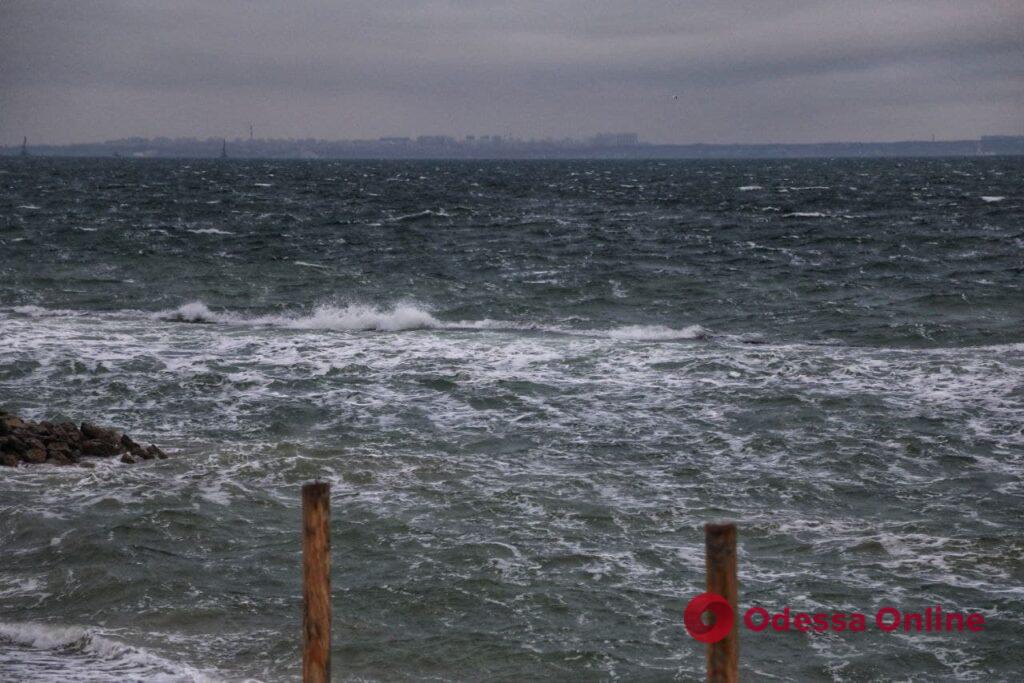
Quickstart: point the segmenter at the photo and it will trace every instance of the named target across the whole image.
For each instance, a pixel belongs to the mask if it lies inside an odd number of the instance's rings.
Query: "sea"
[[[289,681],[301,670],[301,484],[319,479],[331,484],[335,681],[688,681],[704,679],[704,645],[689,637],[681,615],[705,582],[703,524],[723,519],[738,523],[739,606],[813,613],[941,610],[984,615],[979,632],[788,631],[740,629],[740,667],[747,681],[1015,681],[1024,676],[1024,158],[702,161],[307,161],[6,158],[0,161],[0,408],[30,419],[89,421],[118,427],[171,453],[166,461],[0,468],[0,681]]]

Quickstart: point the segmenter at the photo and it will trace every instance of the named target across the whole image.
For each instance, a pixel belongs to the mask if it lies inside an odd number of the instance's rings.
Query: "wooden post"
[[[708,681],[719,683],[736,683],[738,679],[738,637],[740,616],[738,612],[738,592],[736,550],[736,527],[734,523],[705,524],[706,550],[706,591],[722,596],[730,604],[734,617],[733,627],[725,639],[707,645],[707,665]]]
[[[330,484],[318,482],[304,485],[302,489],[303,509],[303,621],[304,639],[303,662],[303,683],[330,683],[331,627],[330,552],[329,518]]]

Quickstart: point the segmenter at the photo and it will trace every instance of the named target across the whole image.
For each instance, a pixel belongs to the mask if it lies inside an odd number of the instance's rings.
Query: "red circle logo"
[[[689,602],[684,611],[684,623],[687,630],[694,639],[706,643],[715,643],[726,637],[733,628],[735,618],[733,610],[727,601],[720,595],[714,593],[706,592],[695,597]],[[706,624],[701,618],[704,613],[709,611],[713,617],[711,624]]]

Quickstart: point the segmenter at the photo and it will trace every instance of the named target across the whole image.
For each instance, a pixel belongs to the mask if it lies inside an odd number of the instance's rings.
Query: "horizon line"
[[[649,141],[640,139],[636,133],[628,132],[594,133],[585,137],[519,137],[512,135],[464,135],[460,137],[448,134],[404,135],[391,135],[361,138],[273,137],[258,138],[215,136],[200,137],[188,136],[132,136],[99,140],[68,142],[31,142],[27,136],[18,136],[29,140],[27,147],[67,147],[114,144],[132,142],[196,142],[221,144],[223,142],[246,145],[262,142],[301,142],[308,141],[331,144],[348,143],[375,143],[398,144],[403,142],[417,144],[458,144],[495,142],[501,143],[550,144],[570,144],[614,146],[613,143],[598,141],[599,138],[618,136],[635,136],[633,141],[618,146],[653,147],[733,146],[783,146],[930,143],[955,143],[1003,140],[1024,139],[1024,133],[993,133],[979,134],[974,137],[875,139],[860,140],[828,139],[809,141],[708,142],[704,141],[678,142]],[[18,141],[14,143],[0,145],[0,148],[21,148],[24,142]]]

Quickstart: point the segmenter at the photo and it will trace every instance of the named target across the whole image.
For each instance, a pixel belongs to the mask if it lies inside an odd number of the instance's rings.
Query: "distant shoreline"
[[[30,157],[111,157],[137,159],[154,158],[205,159],[221,158],[236,159],[467,160],[576,160],[607,159],[616,160],[862,158],[932,157],[980,157],[1024,155],[1024,136],[985,136],[972,140],[932,141],[796,143],[768,144],[597,144],[587,141],[529,141],[510,139],[481,142],[474,139],[459,140],[443,137],[343,141],[266,139],[251,140],[136,138],[98,143],[63,145],[27,145],[23,151]],[[0,147],[0,156],[21,156],[24,148],[17,146]]]

